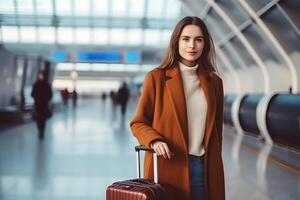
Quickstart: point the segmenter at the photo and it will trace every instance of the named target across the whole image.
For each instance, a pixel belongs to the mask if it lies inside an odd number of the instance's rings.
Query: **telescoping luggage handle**
[[[145,151],[152,152],[153,154],[154,171],[154,183],[158,183],[158,168],[157,159],[157,155],[153,149],[151,148],[146,147],[142,145],[138,145],[140,146],[136,146],[135,148],[137,160],[137,174],[138,178],[141,178],[140,160],[140,151]]]

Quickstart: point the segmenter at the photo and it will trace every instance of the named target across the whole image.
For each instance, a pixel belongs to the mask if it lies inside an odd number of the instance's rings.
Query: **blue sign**
[[[118,63],[121,61],[121,57],[119,52],[79,52],[77,55],[77,61],[82,62],[105,62],[114,63]]]
[[[67,61],[68,57],[68,54],[66,52],[62,51],[57,51],[53,54],[52,59],[54,62],[62,62]]]
[[[140,63],[140,53],[135,51],[130,51],[125,53],[124,54],[124,62],[127,63]]]

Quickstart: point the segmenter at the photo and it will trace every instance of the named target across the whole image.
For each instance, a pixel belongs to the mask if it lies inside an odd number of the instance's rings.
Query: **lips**
[[[194,55],[198,52],[186,52],[190,55]]]

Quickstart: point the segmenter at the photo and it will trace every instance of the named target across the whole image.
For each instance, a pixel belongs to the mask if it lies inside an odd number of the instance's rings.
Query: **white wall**
[[[254,66],[250,66],[249,68],[241,70],[237,70],[238,77],[240,84],[241,91],[240,94],[264,94],[264,79],[261,71],[259,67]],[[270,93],[275,92],[288,92],[289,88],[291,84],[291,75],[289,70],[287,67],[278,65],[272,61],[266,61],[267,70],[270,76]],[[231,73],[227,73],[223,75],[224,88],[225,94],[237,94],[236,90],[236,86],[234,84],[234,78]]]

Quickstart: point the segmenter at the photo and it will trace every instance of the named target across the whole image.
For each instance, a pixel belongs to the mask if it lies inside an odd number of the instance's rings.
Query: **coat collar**
[[[182,138],[184,141],[185,147],[188,153],[188,125],[186,105],[186,101],[184,92],[183,83],[180,70],[178,65],[166,70],[165,77],[167,90],[171,100],[172,107],[175,113],[175,117],[176,121],[179,125],[181,132]],[[208,144],[211,134],[214,122],[216,109],[216,96],[212,81],[211,75],[203,68],[199,67],[197,71],[202,89],[203,89],[207,102],[207,114],[205,127],[204,147],[206,151]]]

